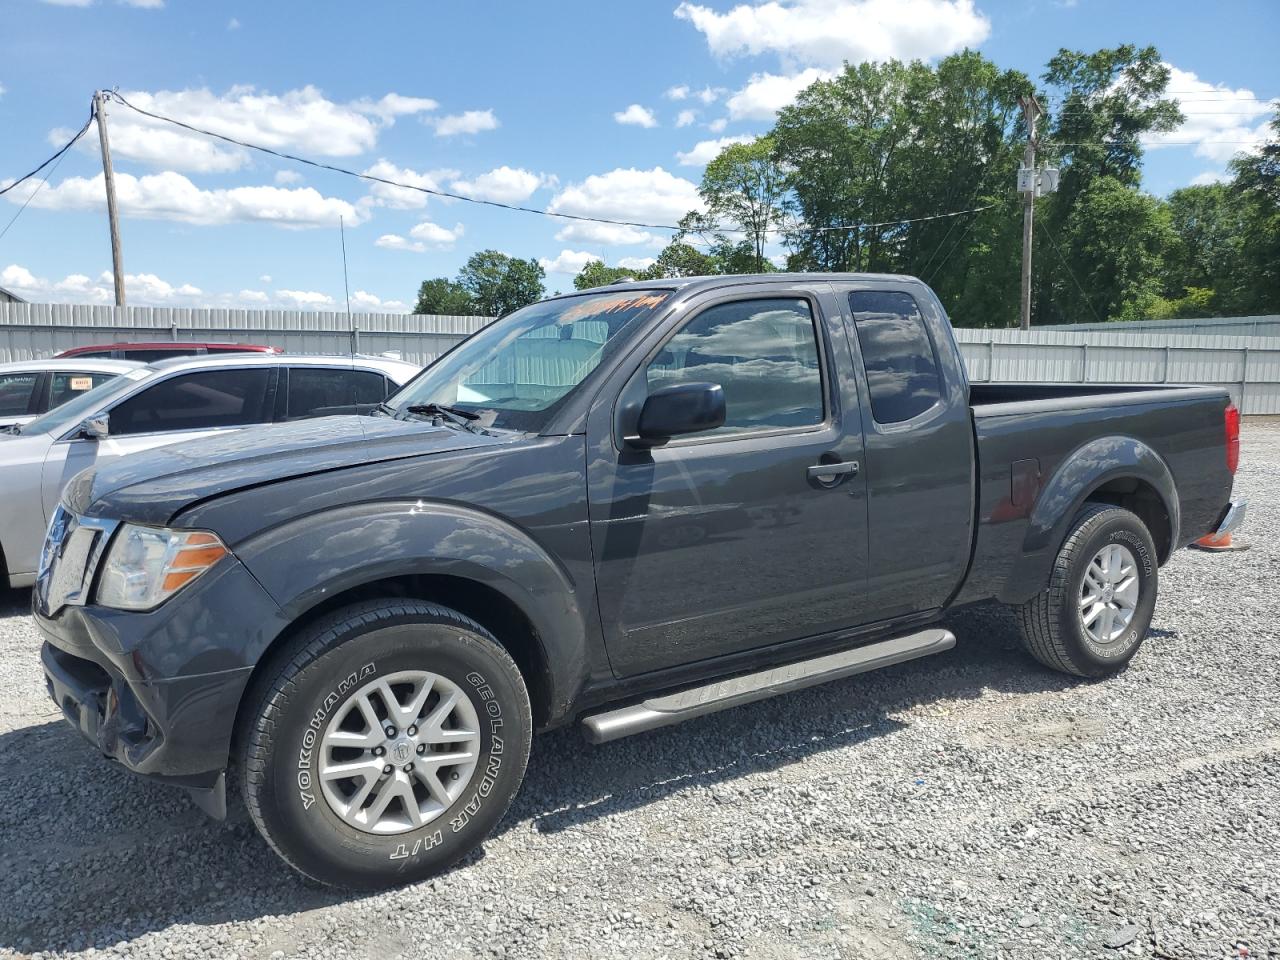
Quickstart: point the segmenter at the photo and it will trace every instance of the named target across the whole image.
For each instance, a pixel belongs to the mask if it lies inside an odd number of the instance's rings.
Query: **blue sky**
[[[1280,5],[1271,0],[1207,3],[1172,0],[842,0],[575,2],[222,3],[185,0],[8,0],[0,45],[0,184],[32,168],[84,121],[93,89],[113,86],[139,105],[322,161],[457,192],[570,213],[670,224],[694,204],[702,165],[720,139],[760,134],[797,87],[849,60],[943,56],[966,46],[1036,76],[1059,46],[1090,50],[1123,42],[1154,43],[1175,72],[1173,84],[1191,118],[1172,144],[1148,152],[1144,185],[1156,194],[1222,174],[1232,151],[1258,138],[1270,98],[1280,95]],[[345,218],[353,309],[406,310],[422,278],[453,274],[471,252],[489,247],[545,261],[548,290],[565,289],[588,254],[616,263],[643,265],[669,235],[663,231],[573,226],[564,221],[373,189],[367,183],[253,154],[146,122],[117,104],[108,115],[124,213],[121,224],[130,303],[344,308],[338,217]],[[0,241],[0,284],[36,301],[110,302],[110,257],[96,136],[91,128]],[[25,186],[0,199],[0,231],[30,194]]]

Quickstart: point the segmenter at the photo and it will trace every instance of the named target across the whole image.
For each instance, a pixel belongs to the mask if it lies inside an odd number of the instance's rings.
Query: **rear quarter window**
[[[923,414],[940,401],[941,384],[936,353],[916,301],[910,294],[894,291],[854,291],[849,296],[854,325],[866,373],[873,417],[880,424],[901,423]]]

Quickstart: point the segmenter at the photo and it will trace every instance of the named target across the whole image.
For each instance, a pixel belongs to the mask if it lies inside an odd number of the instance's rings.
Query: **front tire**
[[[375,889],[416,881],[442,871],[479,845],[504,814],[523,780],[532,732],[531,710],[523,678],[509,655],[482,626],[451,609],[413,599],[363,602],[335,612],[300,632],[250,694],[240,741],[243,797],[261,835],[294,869],[322,883],[353,889]]]
[[[1141,648],[1154,612],[1158,583],[1158,565],[1154,542],[1144,523],[1131,511],[1104,504],[1088,504],[1077,516],[1055,561],[1048,588],[1016,610],[1024,648],[1039,662],[1055,670],[1085,677],[1101,677],[1121,671]]]

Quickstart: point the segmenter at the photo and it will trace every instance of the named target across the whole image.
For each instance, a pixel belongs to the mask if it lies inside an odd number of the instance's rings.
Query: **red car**
[[[98,357],[134,360],[146,362],[177,356],[234,353],[283,353],[280,348],[262,345],[222,342],[165,341],[150,342],[126,342],[78,347],[66,350],[56,355],[57,358],[78,357]]]

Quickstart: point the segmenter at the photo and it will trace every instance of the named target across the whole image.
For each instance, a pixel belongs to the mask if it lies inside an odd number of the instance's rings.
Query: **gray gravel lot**
[[[1236,489],[1250,497],[1249,552],[1215,556],[1183,551],[1161,574],[1161,598],[1147,646],[1125,674],[1102,683],[1076,681],[1048,672],[1017,652],[1013,620],[1000,608],[969,609],[949,620],[961,642],[952,652],[597,748],[569,729],[536,740],[524,791],[481,855],[432,882],[376,896],[347,896],[307,885],[276,860],[238,810],[227,825],[210,822],[179,793],[148,784],[106,764],[59,719],[45,695],[25,593],[0,597],[0,957],[107,954],[143,957],[1059,957],[1280,957],[1280,473],[1280,422],[1249,422]]]

